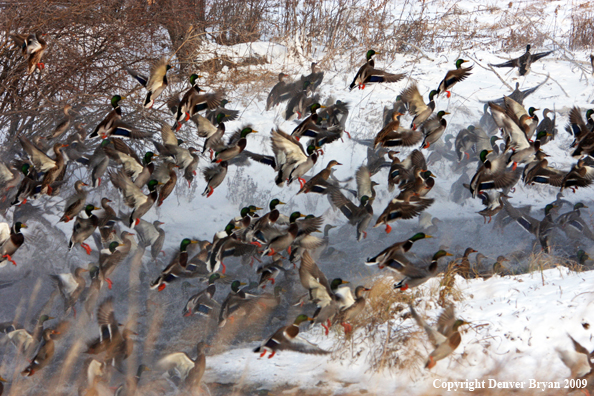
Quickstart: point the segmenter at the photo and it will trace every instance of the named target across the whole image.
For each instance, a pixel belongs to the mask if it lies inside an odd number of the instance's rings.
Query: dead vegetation
[[[413,375],[422,369],[428,352],[422,347],[426,340],[426,333],[412,321],[406,321],[410,316],[409,304],[420,305],[422,311],[430,307],[435,308],[463,300],[463,294],[455,284],[452,270],[448,270],[438,276],[437,281],[430,282],[430,287],[422,287],[403,292],[394,289],[394,278],[390,276],[383,276],[368,280],[372,286],[366,301],[366,308],[362,315],[351,323],[355,331],[345,335],[340,326],[335,326],[341,336],[332,355],[335,359],[349,362],[363,358],[368,365],[370,372],[394,372],[404,370],[409,371]]]

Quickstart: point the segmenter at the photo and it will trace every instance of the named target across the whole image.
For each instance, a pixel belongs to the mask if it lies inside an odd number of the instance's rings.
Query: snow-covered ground
[[[500,382],[523,382],[525,390],[530,390],[530,379],[540,382],[556,381],[565,386],[564,379],[570,377],[570,370],[561,362],[559,351],[571,352],[573,348],[569,335],[588,348],[593,344],[591,324],[594,319],[594,310],[591,287],[594,277],[592,272],[573,272],[562,266],[540,272],[508,277],[496,276],[487,280],[475,279],[467,281],[458,277],[456,281],[463,292],[463,300],[456,305],[457,315],[470,323],[462,337],[462,343],[451,357],[447,358],[430,371],[411,368],[409,370],[369,372],[365,350],[356,361],[343,362],[334,358],[311,356],[289,352],[281,352],[271,359],[259,357],[248,348],[239,348],[211,357],[206,374],[206,382],[251,383],[262,389],[270,389],[272,384],[289,389],[307,388],[314,385],[321,394],[361,394],[365,392],[376,395],[411,394],[443,394],[442,383],[485,380],[488,388],[490,378]],[[305,336],[311,341],[331,350],[337,344],[339,335],[327,337],[320,331],[312,330]],[[429,322],[435,321],[441,309],[427,299],[423,299],[426,303]],[[416,326],[411,318],[403,319],[399,317],[392,320],[393,328]],[[435,279],[422,286],[422,294],[429,297],[440,281]],[[431,349],[423,333],[424,343],[413,346],[428,355]],[[562,391],[552,389],[552,394],[562,394]]]
[[[300,308],[286,308],[258,327],[214,347],[208,356],[205,380],[214,394],[228,394],[234,386],[238,394],[256,394],[259,388],[289,394],[306,391],[310,394],[446,394],[447,390],[433,388],[445,381],[481,380],[520,381],[528,388],[530,379],[541,381],[562,381],[571,374],[560,359],[558,350],[571,350],[570,335],[590,350],[594,345],[591,331],[594,272],[573,272],[561,267],[516,276],[494,277],[484,281],[455,278],[462,297],[455,303],[458,315],[472,324],[465,327],[460,348],[430,371],[417,368],[375,372],[370,369],[365,348],[356,359],[339,359],[337,354],[319,357],[281,351],[273,359],[261,358],[251,350],[278,327],[293,321]],[[327,223],[341,226],[330,233],[330,243],[337,253],[317,262],[329,279],[339,276],[356,284],[370,284],[383,274],[376,268],[363,265],[365,259],[392,243],[407,239],[418,229],[417,220],[397,222],[389,236],[380,228],[368,230],[368,238],[357,244],[354,231],[339,212],[332,211],[326,197],[297,195],[298,185],[280,188],[273,183],[273,169],[254,163],[245,168],[230,167],[226,181],[209,199],[200,195],[206,184],[197,177],[190,192],[184,181],[160,209],[152,209],[143,219],[164,221],[166,254],[156,266],[146,254],[141,265],[137,256],[114,274],[114,291],[103,290],[102,299],[113,294],[117,302],[116,315],[122,322],[129,310],[139,313],[136,362],[152,363],[165,353],[183,350],[192,353],[198,339],[217,339],[217,327],[197,317],[182,318],[181,311],[188,297],[204,287],[195,280],[187,286],[173,285],[160,293],[148,290],[148,283],[157,276],[185,237],[209,239],[246,205],[266,206],[273,197],[288,203],[280,209],[285,215],[297,210],[323,216]],[[436,109],[449,111],[447,134],[456,135],[461,128],[477,123],[483,111],[482,101],[499,98],[512,92],[486,65],[521,55],[523,51],[507,54],[492,46],[470,46],[464,51],[424,51],[425,56],[392,54],[394,61],[378,56],[376,67],[409,76],[396,84],[370,85],[364,90],[347,91],[356,70],[339,57],[323,64],[326,75],[319,92],[324,102],[331,97],[351,104],[347,129],[354,138],[372,138],[381,128],[383,106],[391,106],[397,95],[414,81],[425,99],[460,57],[475,65],[472,76],[454,87],[451,99],[438,98]],[[19,265],[1,268],[1,281],[21,280],[13,286],[0,288],[0,323],[17,317],[25,323],[37,314],[53,290],[47,275],[66,272],[77,266],[86,266],[90,260],[79,247],[67,255],[66,246],[73,224],[57,223],[64,197],[32,204],[46,210],[47,225],[32,217],[26,236],[28,241],[15,257]],[[527,268],[535,239],[511,223],[501,235],[475,213],[483,208],[479,200],[467,199],[462,206],[449,200],[450,185],[460,177],[451,164],[440,161],[429,168],[438,178],[429,196],[437,201],[427,212],[443,221],[432,239],[418,242],[413,249],[413,257],[429,257],[441,246],[459,257],[467,246],[482,252],[492,264],[498,255],[508,255],[510,268]],[[518,76],[515,70],[496,69],[508,86],[533,87],[550,77],[544,85],[523,103],[528,107],[556,109],[558,137],[542,149],[551,156],[550,165],[567,171],[574,162],[568,148],[573,139],[564,130],[570,107],[591,108],[594,95],[588,51],[577,51],[572,54],[579,63],[567,61],[565,52],[560,50],[534,64],[528,76]],[[78,342],[85,342],[98,334],[94,320],[84,320],[76,330],[76,337],[58,341],[54,364],[30,379],[19,375],[26,363],[9,344],[0,347],[0,374],[11,381],[11,395],[75,394],[78,382],[58,380],[59,365]],[[290,133],[296,124],[281,117],[283,106],[264,112],[267,91],[275,82],[274,76],[268,81],[254,81],[227,93],[231,102],[227,107],[241,110],[241,119],[227,124],[227,132],[249,123],[260,133],[248,137],[247,150],[271,154],[269,132],[275,125]],[[269,71],[273,76],[282,70],[296,77],[308,73],[310,62],[319,59],[296,56],[282,45],[260,42],[231,48],[238,57],[253,53],[268,59],[268,64],[249,67]],[[357,168],[366,161],[366,148],[347,138],[329,145],[310,174],[315,174],[333,158],[342,163],[334,174],[340,180],[353,176]],[[534,217],[541,219],[543,206],[555,199],[557,190],[547,186],[525,186],[519,183],[510,201],[514,205],[532,204]],[[318,327],[311,330],[301,327],[304,337],[330,351],[343,344],[342,333],[332,331],[327,338]],[[162,372],[155,370],[143,375],[144,394],[176,394],[173,386],[162,379]],[[419,312],[433,320],[439,315],[434,293],[440,278],[427,282]],[[387,170],[382,170],[373,179],[381,184],[374,209],[378,215],[393,196],[386,188]],[[553,250],[556,257],[567,258],[574,256],[578,247],[557,231]],[[230,259],[226,264],[239,280],[258,280],[255,270]],[[566,200],[591,204],[591,189],[581,189],[576,193],[566,192]],[[390,322],[394,330],[414,327],[412,320],[396,316]],[[467,0],[456,5],[469,13],[483,4]],[[97,202],[105,194],[117,197],[104,185],[90,197]],[[549,15],[566,2],[547,2],[542,12]],[[427,341],[410,345],[426,357],[430,351]],[[219,286],[215,298],[221,302],[228,293],[228,286]],[[556,30],[568,29],[567,20],[561,12]],[[57,299],[50,312],[59,317],[63,309]],[[541,47],[532,52],[557,48],[550,39]],[[84,354],[70,363],[80,368]],[[582,249],[594,253],[591,244],[580,244]],[[482,14],[478,23],[485,23],[489,16]],[[128,212],[121,201],[116,202],[121,211]],[[582,216],[590,221],[590,213],[582,209]],[[193,133],[188,124],[181,133]],[[405,157],[411,150],[403,149],[399,156]],[[361,63],[367,48],[361,48]],[[84,169],[74,174],[86,177]],[[48,390],[48,383],[58,390]]]

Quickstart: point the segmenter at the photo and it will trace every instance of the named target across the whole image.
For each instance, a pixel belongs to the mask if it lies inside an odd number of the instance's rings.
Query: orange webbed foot
[[[81,242],[81,247],[83,247],[88,255],[90,255],[92,250],[89,245],[83,242],[82,244]]]
[[[9,261],[15,266],[17,266],[16,262],[14,261],[10,255],[7,254],[1,257],[5,258]]]

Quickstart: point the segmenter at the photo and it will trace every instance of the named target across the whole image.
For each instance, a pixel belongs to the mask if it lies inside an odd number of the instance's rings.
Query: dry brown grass
[[[444,306],[455,301],[461,301],[462,293],[454,282],[444,281],[453,277],[452,271],[439,275],[440,282],[429,288],[417,288],[404,292],[394,290],[394,278],[390,276],[384,276],[369,280],[372,285],[366,301],[366,308],[362,315],[352,322],[354,332],[344,335],[342,327],[336,326],[342,336],[339,340],[333,353],[333,358],[345,361],[355,361],[363,356],[368,366],[368,372],[396,371],[407,370],[412,374],[422,369],[426,358],[426,351],[419,346],[426,337],[424,330],[409,321],[405,322],[410,316],[408,304],[422,301],[425,306]],[[360,328],[364,331],[355,331]]]

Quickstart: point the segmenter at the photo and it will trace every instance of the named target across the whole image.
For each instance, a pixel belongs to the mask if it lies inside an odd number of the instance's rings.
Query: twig
[[[491,70],[500,80],[500,81],[510,89],[510,91],[514,91],[514,88],[513,88],[495,71],[491,65],[487,65],[490,66],[487,68],[482,65],[475,59],[467,53],[465,53],[467,57],[468,57],[472,60],[480,67],[486,70]]]
[[[549,78],[557,84],[561,89],[568,98],[570,96],[567,93],[559,83],[553,78],[548,74],[546,74],[548,80],[548,78]],[[544,73],[540,73],[532,71],[533,74],[542,75],[544,76],[545,75]]]
[[[408,42],[405,42],[403,43],[411,47],[412,47],[421,53],[422,57],[423,57],[433,62],[435,61],[435,60],[431,58],[419,47],[413,44]]]

